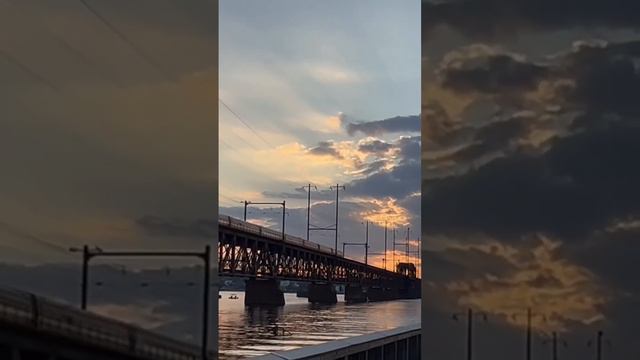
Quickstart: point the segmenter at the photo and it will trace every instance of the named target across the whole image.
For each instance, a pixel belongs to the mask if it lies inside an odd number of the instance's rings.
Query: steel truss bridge
[[[219,245],[218,250],[219,274],[223,276],[236,276],[286,280],[330,282],[335,283],[360,283],[371,284],[404,281],[410,280],[419,281],[419,279],[411,278],[402,274],[390,271],[345,258],[341,252],[291,235],[285,235],[281,232],[253,224],[225,215],[219,215]]]

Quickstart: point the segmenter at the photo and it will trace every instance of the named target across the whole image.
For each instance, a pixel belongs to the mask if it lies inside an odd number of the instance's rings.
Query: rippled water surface
[[[285,294],[286,306],[279,308],[256,308],[250,309],[244,307],[244,292],[221,292],[219,316],[219,344],[221,360],[238,359],[265,354],[269,352],[287,350],[387,329],[419,322],[420,316],[420,300],[402,300],[387,302],[345,305],[342,295],[338,295],[338,304],[329,306],[309,304],[306,298],[297,298],[295,294]],[[233,294],[237,295],[238,299],[228,299]]]

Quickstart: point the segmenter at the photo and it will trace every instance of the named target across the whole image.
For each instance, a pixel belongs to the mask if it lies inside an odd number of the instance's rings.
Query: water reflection
[[[388,302],[346,305],[342,296],[338,296],[338,304],[334,305],[309,304],[306,298],[297,298],[295,294],[285,294],[286,306],[266,308],[244,308],[244,294],[240,292],[221,292],[219,320],[219,344],[221,360],[236,359],[261,355],[273,351],[282,351],[363,334],[375,331],[384,330],[417,322],[420,318],[420,300],[407,300]],[[228,298],[234,293],[239,298],[233,299]]]

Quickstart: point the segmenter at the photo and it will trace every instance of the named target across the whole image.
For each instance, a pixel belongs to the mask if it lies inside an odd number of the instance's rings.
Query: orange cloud
[[[397,204],[397,199],[389,197],[384,199],[371,199],[361,200],[367,202],[369,209],[361,212],[358,214],[360,218],[367,220],[379,226],[385,226],[385,223],[389,229],[408,225],[410,223],[411,215],[406,209]]]
[[[477,250],[503,258],[513,265],[516,270],[505,274],[480,274],[475,279],[449,282],[445,288],[458,296],[460,305],[473,307],[477,309],[503,318],[508,322],[517,326],[524,326],[525,322],[522,315],[526,308],[531,307],[535,313],[543,315],[535,318],[532,324],[535,329],[542,332],[563,331],[567,329],[567,324],[574,321],[588,323],[604,318],[599,309],[607,300],[602,288],[598,286],[594,275],[585,268],[558,257],[555,250],[560,246],[560,242],[554,242],[543,236],[539,236],[539,245],[532,249],[527,257],[522,256],[522,251],[512,247],[496,243],[455,247]]]

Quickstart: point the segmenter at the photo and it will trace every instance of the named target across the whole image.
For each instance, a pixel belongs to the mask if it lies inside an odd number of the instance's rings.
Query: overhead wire
[[[171,78],[162,67],[143,51],[139,47],[104,16],[92,6],[85,0],[78,0],[82,5],[112,32],[124,42],[141,58],[154,68],[162,75],[169,80],[171,80]]]
[[[274,146],[270,143],[261,135],[250,125],[243,119],[227,104],[220,98],[218,98],[219,102],[237,119],[246,127],[251,131],[270,148],[274,148]]]

